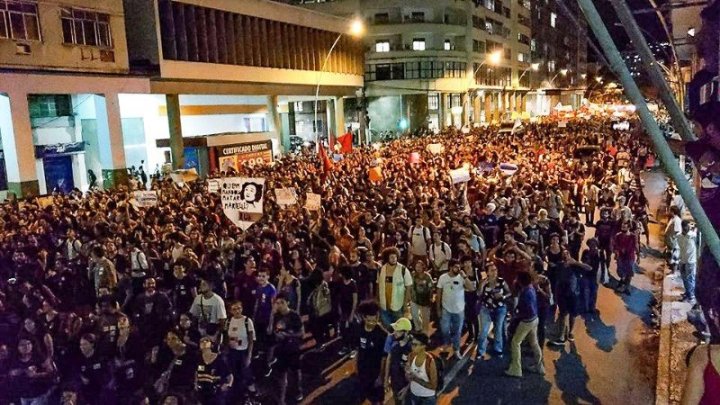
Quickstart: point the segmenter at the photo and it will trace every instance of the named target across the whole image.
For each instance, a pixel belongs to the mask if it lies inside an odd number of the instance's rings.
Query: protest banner
[[[504,175],[510,176],[514,175],[517,171],[518,170],[518,166],[514,164],[510,163],[500,163],[499,167],[501,171]]]
[[[253,224],[262,217],[263,211],[265,180],[264,178],[247,178],[233,177],[224,179],[221,190],[221,201],[223,205],[223,210],[226,216],[237,226],[244,230],[248,229]]]
[[[305,207],[310,211],[319,211],[321,206],[321,196],[318,194],[311,193],[307,193],[306,196],[306,202]]]
[[[281,206],[287,206],[292,205],[297,203],[296,193],[294,188],[277,188],[273,191],[275,192],[276,200],[277,204]]]
[[[382,168],[380,166],[376,166],[376,167],[371,168],[368,173],[370,181],[373,182],[380,182],[383,178],[382,172]]]
[[[444,145],[443,145],[439,143],[435,143],[427,145],[426,150],[433,154],[438,154],[444,151]]]

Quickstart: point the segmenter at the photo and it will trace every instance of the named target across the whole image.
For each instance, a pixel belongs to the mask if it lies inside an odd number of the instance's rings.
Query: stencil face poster
[[[221,199],[225,215],[237,226],[244,230],[246,230],[261,218],[263,213],[263,208],[265,185],[265,178],[246,178],[234,177],[224,179],[221,191]]]

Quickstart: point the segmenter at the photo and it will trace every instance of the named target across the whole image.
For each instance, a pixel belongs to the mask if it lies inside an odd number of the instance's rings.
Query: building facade
[[[342,0],[328,1],[288,0],[308,8],[345,17],[361,17],[367,26],[365,38],[365,100],[360,102],[367,108],[372,132],[415,130],[422,127],[441,128],[451,125],[459,126],[512,119],[512,112],[524,111],[525,96],[529,89],[531,25],[531,5],[529,0]],[[498,60],[490,60],[493,54],[499,55]]]
[[[578,107],[581,103],[584,91],[587,87],[588,59],[588,31],[587,24],[576,2],[563,2],[567,8],[576,18],[570,18],[555,0],[523,0],[531,3],[531,27],[532,35],[530,49],[532,62],[539,64],[538,72],[532,72],[530,85],[532,89],[527,107],[534,115],[548,115],[558,103]]]
[[[363,46],[347,36],[348,20],[266,0],[223,1],[219,0],[0,0],[0,132],[4,171],[0,177],[0,187],[22,195],[44,194],[54,190],[86,189],[89,169],[98,177],[101,187],[126,182],[129,167],[142,165],[147,173],[170,162],[174,168],[195,168],[204,173],[217,167],[219,157],[213,156],[219,139],[242,143],[245,138],[262,143],[269,140],[276,155],[287,144],[295,126],[286,119],[294,98],[304,99],[319,94],[328,112],[343,111],[343,97],[354,96],[363,85]],[[344,127],[344,115],[326,113],[323,119],[337,130]],[[324,66],[327,51],[337,39],[337,47]]]

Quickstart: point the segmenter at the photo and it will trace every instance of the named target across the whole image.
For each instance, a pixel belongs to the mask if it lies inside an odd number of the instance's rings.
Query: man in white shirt
[[[251,360],[253,356],[253,348],[256,339],[254,325],[252,319],[244,315],[241,301],[236,301],[230,306],[231,316],[228,322],[227,332],[229,345],[228,356],[228,361],[233,373],[235,380],[233,388],[238,387],[235,391],[244,397],[246,388],[251,393],[255,392],[253,377],[250,367]]]
[[[68,229],[67,234],[67,238],[63,244],[63,248],[65,256],[69,262],[75,262],[81,258],[81,252],[82,244],[80,240],[76,238],[76,233],[74,229]]]
[[[674,272],[677,267],[679,256],[679,251],[677,241],[677,237],[682,231],[682,221],[680,217],[680,209],[676,206],[671,206],[670,209],[671,217],[666,226],[664,233],[664,240],[666,247],[666,253],[671,270]]]
[[[410,244],[410,252],[409,265],[414,267],[414,263],[418,260],[424,260],[428,254],[428,248],[431,242],[431,238],[429,229],[422,225],[422,219],[419,215],[415,220],[415,225],[410,228],[408,236]]]
[[[449,245],[443,241],[442,241],[440,233],[436,232],[433,235],[433,242],[429,250],[431,264],[435,275],[441,274],[448,271],[448,263],[452,256],[452,252]]]
[[[399,252],[397,248],[390,248],[383,252],[383,256],[387,262],[383,265],[378,273],[378,291],[379,300],[381,321],[388,326],[396,321],[403,316],[404,311],[410,302],[411,294],[409,289],[413,284],[413,279],[411,274],[407,267],[398,262]]]
[[[683,301],[687,302],[694,303],[695,299],[695,282],[697,259],[697,234],[692,224],[688,220],[683,220],[681,224],[682,231],[677,237],[677,242],[679,249],[679,268],[685,290],[683,297]]]
[[[133,289],[133,293],[138,294],[142,289],[143,282],[148,275],[149,265],[145,253],[139,249],[137,241],[130,241],[130,253],[129,251],[130,259],[130,266]]]
[[[473,285],[465,273],[461,271],[459,261],[452,260],[449,264],[449,271],[440,276],[437,283],[437,294],[440,298],[437,301],[437,311],[440,316],[440,327],[443,338],[443,344],[446,346],[452,344],[454,351],[454,356],[459,359],[462,357],[460,350],[460,341],[464,319],[465,299],[465,291],[473,291]]]
[[[199,288],[199,293],[195,298],[189,312],[199,320],[199,329],[202,334],[206,336],[210,336],[216,343],[224,326],[227,316],[224,302],[222,298],[213,292],[211,280],[201,280]]]

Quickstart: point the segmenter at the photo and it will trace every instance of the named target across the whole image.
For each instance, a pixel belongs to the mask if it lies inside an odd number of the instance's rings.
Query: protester
[[[413,334],[412,347],[412,352],[408,358],[406,369],[406,377],[410,384],[407,403],[410,405],[435,405],[438,393],[442,387],[439,386],[438,365],[438,360],[435,358],[427,350],[429,339],[426,334]]]
[[[510,288],[504,279],[498,276],[498,272],[497,268],[494,264],[490,264],[486,267],[487,273],[487,277],[480,285],[477,291],[479,299],[480,334],[478,338],[478,343],[476,355],[475,359],[489,360],[490,356],[487,352],[487,338],[492,324],[494,331],[494,340],[493,349],[496,355],[502,356],[504,348],[503,344],[505,337],[505,322],[507,315],[507,307],[506,302],[511,296]]]
[[[521,352],[521,344],[527,339],[533,352],[534,360],[532,371],[542,375],[545,373],[542,351],[538,343],[537,336],[538,323],[537,308],[537,297],[535,289],[532,284],[532,280],[529,273],[520,273],[518,277],[518,283],[521,289],[514,319],[517,323],[514,335],[511,342],[511,357],[510,366],[504,373],[511,377],[522,377]]]

